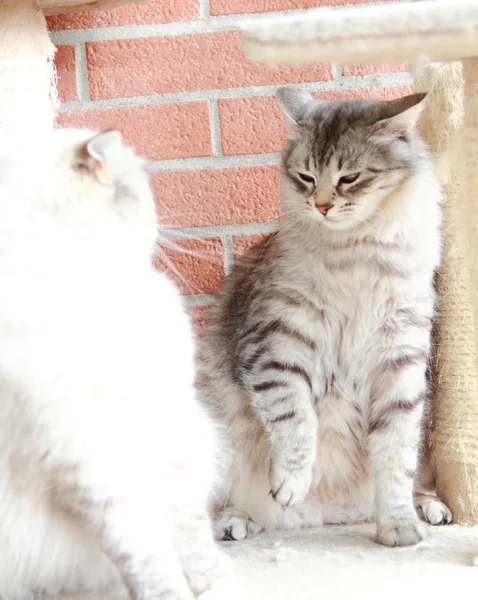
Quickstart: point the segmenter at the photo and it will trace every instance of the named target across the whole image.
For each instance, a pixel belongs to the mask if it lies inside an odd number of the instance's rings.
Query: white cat
[[[194,398],[193,337],[178,292],[166,276],[155,271],[150,263],[157,232],[154,202],[142,161],[122,141],[117,131],[100,134],[83,130],[59,130],[40,147],[0,153],[0,598],[7,600],[30,598],[32,593],[52,594],[84,588],[99,588],[118,580],[118,570],[133,599],[189,600],[228,578],[229,564],[214,544],[206,506],[214,474],[214,434],[211,423]]]

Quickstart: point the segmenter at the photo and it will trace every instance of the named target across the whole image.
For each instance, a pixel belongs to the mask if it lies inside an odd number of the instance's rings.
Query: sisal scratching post
[[[463,60],[463,67],[465,84],[464,89],[464,106],[465,110],[463,131],[460,140],[459,148],[461,168],[461,178],[463,185],[463,193],[461,197],[461,207],[463,231],[467,245],[467,253],[469,260],[471,283],[471,298],[474,309],[475,321],[478,325],[478,188],[478,52],[476,57]],[[478,346],[478,327],[475,331],[477,348]]]
[[[476,504],[469,499],[478,498],[478,446],[474,435],[478,425],[478,405],[475,401],[477,390],[477,374],[473,307],[468,293],[471,283],[466,259],[468,250],[461,228],[461,208],[462,188],[460,181],[459,162],[454,151],[456,135],[463,121],[463,78],[462,63],[428,64],[414,73],[415,90],[428,92],[427,102],[420,124],[422,134],[440,165],[439,176],[445,184],[443,209],[444,217],[444,241],[442,265],[437,278],[438,304],[438,317],[434,342],[435,350],[434,373],[436,385],[433,400],[433,444],[437,467],[437,493],[450,507],[457,522],[477,521]]]
[[[21,143],[27,139],[40,139],[53,129],[55,96],[53,58],[55,50],[49,39],[44,17],[38,9],[34,0],[0,0],[0,142],[8,146],[7,140],[14,140]]]
[[[478,2],[474,0],[425,0],[420,2],[310,10],[305,16],[287,16],[263,21],[257,26],[249,26],[244,34],[244,50],[249,59],[270,64],[323,62],[348,64],[402,61],[422,64],[435,61],[462,61],[464,86],[460,81],[459,65],[439,65],[427,67],[417,72],[417,87],[430,89],[430,103],[422,123],[424,133],[434,151],[442,158],[441,163],[450,169],[445,201],[444,262],[439,277],[440,290],[437,359],[438,374],[435,407],[435,445],[437,458],[439,490],[454,512],[455,522],[478,523],[478,405],[477,384],[478,362],[478,279]],[[464,124],[453,144],[458,148],[459,159],[452,167],[453,154],[444,148],[458,126],[464,107]]]
[[[55,113],[56,93],[53,60],[55,50],[48,36],[44,14],[108,8],[113,8],[129,2],[121,0],[0,0],[0,140],[6,146],[12,143],[22,144],[27,138],[29,144],[36,143],[41,144],[43,137],[52,131]],[[130,0],[130,3],[144,3],[148,0]]]

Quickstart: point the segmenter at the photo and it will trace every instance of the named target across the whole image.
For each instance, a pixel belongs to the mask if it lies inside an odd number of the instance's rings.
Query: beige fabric
[[[63,13],[74,12],[79,12],[95,10],[103,10],[112,9],[125,4],[145,4],[150,0],[37,0],[38,5],[43,11],[46,16]]]
[[[327,526],[317,529],[276,533],[272,535],[263,534],[250,540],[221,544],[222,548],[233,560],[239,586],[231,586],[229,595],[213,596],[217,600],[230,600],[237,597],[244,600],[394,600],[428,598],[435,600],[443,600],[456,596],[469,598],[475,596],[478,577],[478,567],[473,566],[478,554],[478,527],[469,528],[453,526],[430,528],[430,539],[416,547],[389,549],[374,543],[375,524],[352,526]],[[103,593],[85,593],[51,597],[47,600],[128,600],[123,589],[114,589]],[[213,595],[204,594],[199,600],[212,600]]]
[[[416,61],[418,57],[423,62],[455,60],[471,56],[478,56],[478,3],[474,0],[426,0],[408,4],[400,3],[327,9],[323,8],[308,11],[305,16],[282,16],[265,20],[258,23],[247,23],[244,28],[244,50],[248,59],[261,62],[278,63],[335,62],[348,63],[382,63],[390,61]]]
[[[437,281],[439,296],[439,319],[437,323],[435,342],[435,375],[436,381],[433,408],[435,426],[433,440],[438,469],[438,492],[450,507],[454,515],[455,522],[478,522],[478,447],[476,436],[478,429],[478,418],[477,373],[473,309],[468,292],[471,286],[465,235],[462,231],[461,206],[462,192],[460,184],[459,169],[455,148],[457,132],[463,121],[463,86],[462,63],[428,65],[414,73],[416,91],[428,91],[427,104],[421,122],[422,132],[431,149],[436,155],[440,165],[439,175],[446,180],[444,207],[444,249],[442,266]]]
[[[27,133],[38,139],[53,128],[54,106],[56,97],[54,83],[53,57],[55,50],[49,39],[44,18],[37,8],[34,0],[0,0],[0,138],[5,145],[7,137],[13,141],[20,140]]]

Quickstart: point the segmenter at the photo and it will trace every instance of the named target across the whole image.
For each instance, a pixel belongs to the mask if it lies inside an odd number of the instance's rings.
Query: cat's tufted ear
[[[303,89],[290,87],[282,87],[278,89],[276,96],[286,115],[292,123],[299,124],[304,117],[309,107],[317,102],[309,92]]]
[[[381,120],[377,123],[398,134],[406,134],[416,127],[421,114],[424,108],[427,93],[418,93],[385,103]]]
[[[105,184],[111,182],[111,171],[109,167],[122,143],[122,137],[120,132],[116,130],[109,130],[96,135],[87,142],[86,147],[86,151],[90,158],[94,160],[94,173],[100,183]]]

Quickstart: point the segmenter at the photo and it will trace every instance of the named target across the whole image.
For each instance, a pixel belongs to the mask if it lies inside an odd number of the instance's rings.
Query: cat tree
[[[453,510],[455,522],[478,523],[478,325],[478,271],[478,0],[426,0],[410,4],[402,3],[331,9],[321,8],[308,11],[304,16],[275,18],[247,28],[244,34],[244,50],[249,59],[269,64],[325,62],[330,63],[381,63],[389,61],[408,61],[417,65],[414,72],[416,88],[429,91],[428,105],[421,124],[423,133],[439,160],[439,174],[446,182],[443,265],[438,278],[440,300],[436,336],[436,362],[434,408],[434,449],[438,470],[437,478],[438,492]],[[461,61],[453,63],[423,65],[439,61]]]

